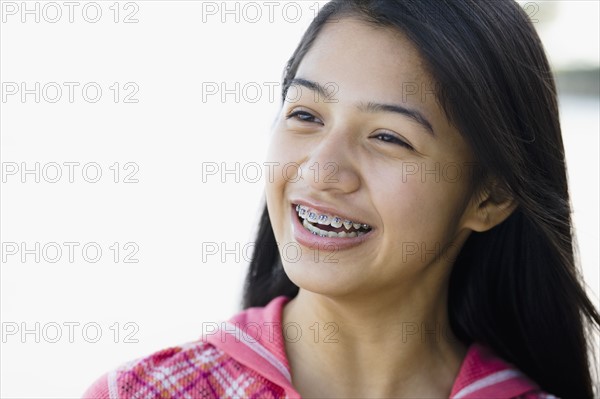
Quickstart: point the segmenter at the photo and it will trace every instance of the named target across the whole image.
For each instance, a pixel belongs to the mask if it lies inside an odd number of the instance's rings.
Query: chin
[[[295,262],[283,261],[283,269],[290,280],[296,285],[304,290],[327,296],[343,296],[352,292],[360,286],[355,273],[349,273],[350,265],[345,265],[340,261],[334,264],[335,260],[325,261],[322,256],[316,263],[313,258],[314,254],[311,254]],[[362,279],[364,283],[364,276]]]

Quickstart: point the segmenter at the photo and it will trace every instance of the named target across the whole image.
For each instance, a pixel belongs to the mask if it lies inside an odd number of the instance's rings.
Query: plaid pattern
[[[239,363],[221,350],[206,342],[195,342],[184,346],[166,349],[144,358],[127,363],[116,370],[108,376],[108,384],[111,397],[122,398],[190,399],[211,398],[260,398],[271,399],[282,398],[286,396],[282,388],[272,383],[257,373]]]
[[[247,309],[237,314],[217,331],[185,345],[169,348],[140,359],[129,362],[101,378],[84,394],[84,398],[104,399],[221,398],[250,398],[254,399],[301,398],[292,385],[288,360],[286,356],[281,328],[265,329],[264,333],[255,341],[235,339],[243,328],[251,323],[264,327],[281,325],[283,307],[290,299],[281,296],[272,300],[267,306]],[[457,399],[558,399],[541,389],[512,365],[503,360],[487,347],[474,343],[469,348],[452,388],[450,398]]]

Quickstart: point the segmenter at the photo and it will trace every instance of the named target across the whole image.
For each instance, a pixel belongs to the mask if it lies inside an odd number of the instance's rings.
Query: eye
[[[402,146],[414,152],[414,148],[410,145],[397,137],[397,136],[387,133],[379,133],[374,136],[371,137],[373,138],[377,138],[384,142],[395,144]]]
[[[290,119],[293,118],[299,120],[303,122],[311,122],[322,123],[320,120],[310,113],[302,110],[298,110],[292,112],[286,116],[286,119]]]

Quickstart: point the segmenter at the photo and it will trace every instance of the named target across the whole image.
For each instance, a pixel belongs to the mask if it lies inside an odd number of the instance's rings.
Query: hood
[[[219,348],[240,363],[257,372],[265,378],[281,387],[286,392],[287,398],[302,398],[292,385],[290,368],[286,355],[282,327],[282,315],[283,307],[291,299],[280,295],[264,307],[255,307],[246,309],[220,325],[220,329],[213,334],[206,336],[204,340]],[[449,395],[451,399],[512,399],[528,393],[541,393],[538,386],[512,365],[495,355],[491,349],[474,342],[469,347]],[[554,397],[548,394],[549,399]]]

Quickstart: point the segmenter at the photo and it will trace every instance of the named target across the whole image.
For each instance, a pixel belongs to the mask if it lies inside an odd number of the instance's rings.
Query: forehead
[[[296,75],[323,83],[334,83],[337,87],[339,100],[350,99],[360,101],[364,99],[411,103],[436,102],[433,94],[434,80],[426,71],[425,65],[416,48],[404,34],[390,28],[378,28],[355,19],[343,18],[325,24],[312,46],[300,64]]]
[[[349,18],[342,18],[334,22],[326,23],[313,44],[301,62],[295,76],[335,88],[334,104],[341,110],[353,110],[354,104],[370,102],[395,104],[416,110],[429,121],[437,136],[435,152],[445,154],[456,153],[465,158],[471,159],[473,153],[455,126],[449,122],[435,95],[436,81],[427,70],[426,64],[415,45],[402,32],[389,28],[373,27],[362,21]]]

